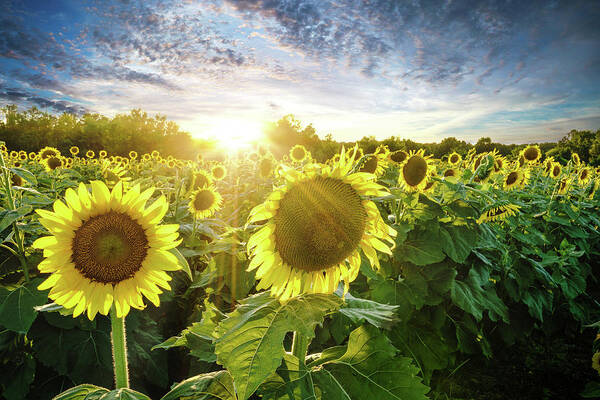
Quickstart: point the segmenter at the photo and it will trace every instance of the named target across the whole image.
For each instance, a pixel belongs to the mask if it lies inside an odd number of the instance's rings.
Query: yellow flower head
[[[49,172],[64,167],[64,158],[60,156],[51,156],[42,160],[42,163],[47,171]]]
[[[579,184],[583,185],[587,183],[592,177],[592,169],[589,167],[582,167],[579,171],[577,175],[577,179],[579,183]]]
[[[595,352],[593,356],[592,357],[592,368],[595,369],[600,375],[600,352]]]
[[[258,167],[259,176],[262,178],[268,178],[273,174],[274,168],[274,164],[272,159],[267,157],[266,158],[262,158],[259,162]]]
[[[456,152],[452,152],[449,156],[448,158],[448,162],[453,166],[456,166],[462,161],[462,157],[457,153]]]
[[[209,173],[203,170],[200,170],[193,173],[192,184],[191,189],[194,191],[201,188],[205,187],[210,186],[213,184],[212,179],[209,174]]]
[[[197,218],[209,218],[221,207],[222,201],[221,195],[211,186],[205,186],[192,193],[189,205],[190,212]]]
[[[565,178],[560,179],[558,182],[558,186],[557,190],[558,194],[559,194],[563,195],[567,193],[571,183],[569,179],[565,177]]]
[[[86,153],[86,157],[91,159],[94,158],[95,154],[93,150],[88,150]]]
[[[301,293],[333,293],[343,279],[346,292],[350,282],[356,278],[361,264],[361,250],[374,268],[380,267],[376,249],[391,255],[391,249],[383,241],[393,244],[396,232],[383,221],[375,203],[360,196],[381,196],[387,194],[385,188],[375,183],[376,178],[374,174],[360,172],[349,174],[353,167],[352,158],[348,160],[342,149],[339,162],[331,166],[315,165],[302,171],[288,169],[283,174],[286,183],[270,194],[264,203],[257,206],[250,212],[248,224],[263,221],[267,222],[248,239],[247,247],[251,260],[248,270],[256,270],[256,278],[261,280],[256,289],[270,288],[272,294],[284,301]]]
[[[29,159],[31,160],[35,160],[37,158],[38,154],[34,152],[30,152],[28,155]]]
[[[135,160],[133,159],[137,159],[138,155],[137,152],[132,150],[128,154],[130,159]]]
[[[552,166],[549,172],[549,176],[553,178],[553,179],[557,179],[561,174],[562,170],[562,168],[561,164],[557,162],[554,162],[553,161]]]
[[[541,151],[538,145],[530,145],[528,146],[522,150],[521,154],[526,163],[537,163],[541,158]]]
[[[300,162],[304,161],[307,157],[308,156],[308,152],[304,146],[299,144],[297,144],[290,149],[289,154],[290,158],[295,162]]]
[[[72,148],[71,146],[69,150],[71,154],[71,155],[76,156],[79,152],[79,148],[76,146],[72,146]]]
[[[504,220],[510,216],[516,215],[519,211],[520,207],[511,203],[506,205],[502,205],[494,208],[489,209],[483,213],[481,215],[476,222],[480,224],[484,222],[489,222],[500,221]]]
[[[107,151],[103,150],[100,150],[99,153],[99,157],[101,158],[105,158],[107,155]]]
[[[50,157],[60,157],[61,154],[59,150],[53,147],[45,147],[40,150],[38,154],[40,159],[43,160]]]
[[[391,152],[389,155],[389,159],[392,163],[396,165],[400,165],[407,159],[408,155],[407,151],[401,150],[396,150],[398,151]]]
[[[575,165],[579,165],[581,164],[581,160],[579,155],[578,154],[578,153],[573,152],[571,155],[571,159]]]
[[[219,164],[214,166],[211,170],[212,178],[217,181],[223,180],[226,176],[227,175],[227,171],[225,167],[223,165]]]
[[[447,180],[451,182],[455,182],[457,181],[459,177],[459,173],[457,169],[451,168],[450,168],[445,171],[444,172],[443,176],[445,180]]]
[[[53,211],[35,210],[41,217],[39,221],[52,235],[37,239],[32,246],[43,250],[44,260],[37,266],[41,273],[52,273],[37,289],[42,290],[50,289],[49,297],[56,303],[72,310],[74,318],[86,311],[90,321],[99,313],[106,315],[114,304],[118,318],[127,315],[131,307],[144,309],[143,295],[158,307],[161,288],[171,290],[168,282],[172,278],[164,271],[173,271],[181,268],[176,257],[169,250],[178,246],[178,224],[158,225],[168,208],[164,195],[146,208],[146,203],[154,191],[153,187],[140,193],[140,186],[136,185],[124,194],[121,181],[110,191],[102,181],[91,181],[91,194],[82,182],[77,190],[69,188],[65,194],[65,201],[57,200],[54,204]]]
[[[413,151],[410,152],[407,158],[400,168],[399,173],[399,184],[407,190],[410,191],[422,191],[427,185],[430,174],[430,156],[425,156],[423,148],[417,152]]]
[[[504,190],[508,190],[509,191],[517,188],[522,187],[525,182],[525,175],[524,170],[518,169],[509,172],[503,179],[503,186]]]

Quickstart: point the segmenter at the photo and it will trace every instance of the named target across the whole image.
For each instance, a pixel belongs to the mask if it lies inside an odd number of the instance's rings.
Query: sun
[[[247,119],[217,119],[211,122],[203,133],[203,136],[215,139],[221,147],[233,151],[248,148],[264,140],[264,122],[259,120]]]

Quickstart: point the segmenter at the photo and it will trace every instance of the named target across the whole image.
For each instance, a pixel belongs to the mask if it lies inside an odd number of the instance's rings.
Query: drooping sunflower
[[[566,194],[569,188],[571,183],[569,179],[565,177],[565,178],[560,179],[558,182],[557,193],[562,195]]]
[[[264,203],[257,206],[250,212],[248,224],[260,221],[267,222],[249,238],[247,247],[251,260],[248,270],[257,269],[256,278],[261,280],[256,289],[271,288],[271,293],[284,301],[301,293],[333,293],[343,279],[345,291],[357,276],[361,262],[361,250],[374,268],[380,267],[376,250],[391,254],[389,247],[383,241],[394,243],[392,238],[397,233],[383,221],[375,203],[360,196],[381,196],[387,194],[385,188],[375,183],[376,175],[367,173],[349,173],[353,166],[342,150],[339,162],[329,166],[319,165],[301,172],[290,168],[284,172],[285,184],[270,194]]]
[[[457,166],[462,160],[462,158],[459,153],[453,152],[449,155],[448,159],[448,163],[452,165],[453,166]]]
[[[423,148],[417,151],[411,151],[407,158],[400,168],[398,182],[402,186],[409,191],[422,191],[427,185],[430,172],[430,156],[425,156]]]
[[[194,173],[192,179],[192,185],[191,189],[194,191],[198,189],[212,185],[212,179],[209,174],[209,173],[203,170],[199,170],[195,172]]]
[[[59,150],[53,147],[46,146],[40,150],[38,154],[40,159],[43,160],[50,157],[59,157],[61,154]]]
[[[40,238],[33,243],[35,248],[43,249],[45,259],[37,266],[41,273],[52,273],[37,289],[42,290],[50,289],[49,296],[55,303],[72,310],[74,318],[86,311],[90,321],[99,313],[106,315],[114,304],[118,318],[127,315],[131,307],[144,309],[143,295],[158,307],[160,301],[158,296],[163,289],[170,290],[168,282],[172,278],[164,271],[173,271],[181,268],[176,257],[169,250],[178,246],[178,224],[158,225],[169,207],[164,195],[146,208],[146,203],[153,193],[154,187],[141,192],[138,184],[124,194],[120,181],[111,192],[102,181],[91,181],[91,194],[82,182],[77,191],[70,188],[65,192],[65,202],[58,200],[54,203],[54,212],[37,209],[41,223],[53,235]]]
[[[128,169],[123,166],[118,164],[113,164],[106,160],[105,159],[101,165],[101,169],[102,175],[105,181],[110,189],[120,181],[122,181],[126,189],[128,183],[131,181],[131,177],[127,176]]]
[[[59,156],[51,156],[42,160],[42,163],[44,167],[48,172],[64,167],[65,163],[63,157]]]
[[[227,171],[225,167],[223,165],[219,164],[214,166],[211,170],[212,178],[217,181],[223,180],[226,176],[227,175]]]
[[[526,163],[537,163],[541,158],[541,151],[538,145],[529,145],[523,149],[521,153]]]
[[[561,174],[562,170],[562,168],[561,164],[557,162],[553,162],[552,166],[548,175],[554,179],[558,178]]]
[[[599,375],[600,373],[600,351],[596,352],[595,352],[592,357],[592,368],[598,372]]]
[[[203,219],[211,217],[221,206],[222,202],[222,198],[219,192],[217,192],[213,186],[206,186],[197,190],[190,195],[189,210],[197,218]]]
[[[524,173],[521,169],[517,169],[509,172],[503,179],[503,189],[509,191],[521,187],[523,183],[525,178]]]
[[[552,168],[555,162],[553,157],[548,157],[543,161],[544,173],[548,176],[550,176]]]
[[[450,168],[445,171],[444,172],[443,176],[445,180],[447,180],[451,182],[456,182],[458,178],[458,170],[453,168]]]
[[[374,174],[379,177],[383,174],[387,165],[386,159],[389,157],[385,151],[378,151],[380,149],[378,148],[375,153],[368,154],[362,159],[362,163],[358,171],[367,173]]]
[[[202,162],[203,158],[203,155],[200,153],[199,152],[196,156],[196,160],[198,163]]]
[[[406,151],[402,150],[399,150],[392,152],[389,154],[389,158],[394,164],[399,165],[403,163],[406,159],[408,157],[408,153]]]
[[[571,155],[571,159],[576,166],[577,164],[577,166],[581,164],[581,160],[579,155],[578,154],[578,153],[573,152]]]
[[[79,154],[79,148],[76,146],[71,146],[69,150],[72,156],[77,156],[75,155]]]
[[[592,169],[588,167],[582,167],[578,173],[577,176],[578,183],[581,185],[584,185],[591,179],[592,175]]]
[[[272,159],[267,157],[265,157],[260,160],[258,164],[258,168],[259,176],[262,178],[266,178],[270,177],[273,173],[274,169],[274,164]]]
[[[475,221],[479,224],[486,222],[502,221],[511,216],[515,215],[520,211],[520,207],[514,204],[507,204],[505,205],[501,205],[497,207],[491,208],[481,214],[481,216]]]
[[[297,144],[290,149],[289,154],[290,157],[292,161],[297,162],[303,162],[307,157],[308,153],[306,149],[303,145]]]

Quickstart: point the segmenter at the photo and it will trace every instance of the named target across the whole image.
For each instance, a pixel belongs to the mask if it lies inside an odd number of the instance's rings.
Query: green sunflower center
[[[116,284],[133,276],[140,269],[147,254],[148,240],[143,228],[127,214],[112,211],[93,217],[84,222],[76,231],[72,243],[72,261],[77,269],[87,278],[93,281]]]
[[[402,172],[405,181],[408,185],[413,187],[418,185],[425,179],[427,172],[427,163],[425,159],[421,156],[415,155],[410,158],[403,167]]]
[[[309,272],[326,269],[343,261],[357,249],[364,233],[367,215],[359,195],[351,186],[339,179],[324,177],[316,177],[310,180],[298,183],[288,190],[280,202],[279,208],[274,219],[276,249],[284,262],[294,268]]]
[[[215,195],[209,190],[202,190],[195,194],[194,199],[194,208],[198,211],[202,211],[207,210],[212,207],[215,201]]]
[[[360,169],[360,172],[375,173],[378,163],[378,159],[375,155],[370,155],[366,160]]]
[[[538,151],[535,147],[531,147],[531,148],[526,149],[524,153],[524,156],[526,160],[530,161],[534,160],[538,158]]]

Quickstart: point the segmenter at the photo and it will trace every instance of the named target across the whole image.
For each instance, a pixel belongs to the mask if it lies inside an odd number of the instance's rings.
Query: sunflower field
[[[278,160],[265,145],[218,161],[208,159],[182,160],[154,152],[121,156],[72,147],[68,155],[48,146],[33,153],[0,147],[0,395],[5,399],[274,399],[362,399],[571,398],[600,396],[600,172],[573,155],[570,160],[545,158],[537,146],[528,146],[513,160],[496,152],[449,154],[437,160],[422,151],[389,151],[384,145],[367,155],[358,146],[342,148],[332,159],[320,164],[299,144]]]

